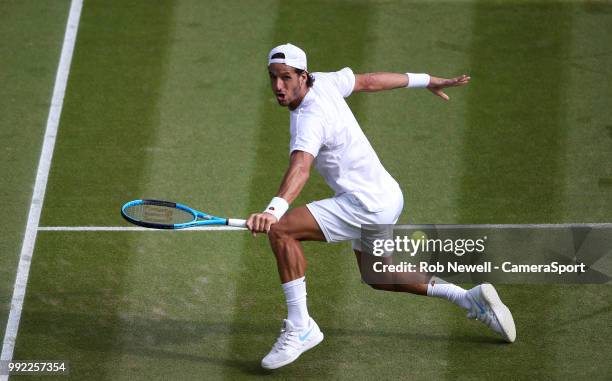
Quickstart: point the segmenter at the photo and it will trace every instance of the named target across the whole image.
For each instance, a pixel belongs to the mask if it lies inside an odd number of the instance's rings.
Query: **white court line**
[[[477,224],[455,225],[450,224],[428,225],[405,225],[407,224],[396,225],[397,229],[426,228],[457,229],[465,228],[472,229],[516,229],[520,228],[541,229],[576,228],[612,228],[612,223],[566,223],[564,224]],[[76,232],[83,231],[99,231],[106,232],[129,231],[148,231],[153,232],[186,231],[243,231],[248,229],[244,228],[227,226],[204,226],[173,230],[171,229],[154,229],[142,227],[106,226],[49,226],[45,227],[38,227],[38,231],[72,231]]]
[[[30,266],[33,254],[44,197],[61,113],[79,23],[82,6],[82,0],[72,0],[65,33],[50,106],[41,154],[39,161],[35,183],[17,271],[9,315],[0,356],[0,361],[12,361],[27,284]],[[0,376],[0,381],[8,381],[8,375]]]
[[[406,228],[406,229],[423,227],[449,229],[459,229],[463,228],[472,229],[524,229],[528,228],[533,229],[547,229],[570,228],[612,228],[612,223],[562,223],[558,224],[430,224],[417,225],[401,224],[396,225],[397,228]]]
[[[202,226],[183,229],[154,229],[142,227],[105,226],[53,226],[49,227],[39,227],[37,231],[109,231],[113,232],[120,231],[134,231],[167,232],[186,231],[184,232],[193,231],[226,231],[247,230],[246,228],[226,226]]]

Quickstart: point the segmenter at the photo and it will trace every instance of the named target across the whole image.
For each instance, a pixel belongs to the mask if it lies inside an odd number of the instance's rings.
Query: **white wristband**
[[[285,214],[289,207],[287,201],[280,197],[274,197],[264,211],[273,215],[279,220]]]
[[[424,88],[428,86],[430,82],[430,75],[425,73],[405,73],[408,77],[408,83],[407,88]]]

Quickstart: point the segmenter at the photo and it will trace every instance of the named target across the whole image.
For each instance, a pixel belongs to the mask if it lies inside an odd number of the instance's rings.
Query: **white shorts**
[[[339,242],[348,240],[352,240],[352,246],[354,250],[362,251],[361,238],[361,225],[372,224],[386,224],[391,225],[396,223],[403,209],[403,196],[401,192],[396,192],[389,195],[388,204],[382,211],[376,213],[367,211],[363,204],[359,201],[355,195],[346,193],[335,197],[313,202],[306,205],[309,210],[317,222],[325,237],[327,242]]]

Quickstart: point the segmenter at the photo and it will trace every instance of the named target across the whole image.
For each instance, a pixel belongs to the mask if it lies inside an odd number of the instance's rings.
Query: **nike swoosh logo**
[[[303,335],[301,335],[299,336],[299,340],[303,342],[304,341],[308,338],[311,332],[313,331],[314,327],[313,325],[310,330]]]

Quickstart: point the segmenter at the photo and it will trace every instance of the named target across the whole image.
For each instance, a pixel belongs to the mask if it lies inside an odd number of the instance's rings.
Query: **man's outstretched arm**
[[[410,84],[410,75],[403,73],[396,73],[378,72],[374,73],[356,74],[353,92],[373,92],[408,87]],[[449,96],[442,91],[445,88],[465,85],[470,82],[471,77],[464,75],[457,77],[448,79],[439,77],[429,76],[429,82],[426,87],[433,93],[445,100],[449,100]]]

